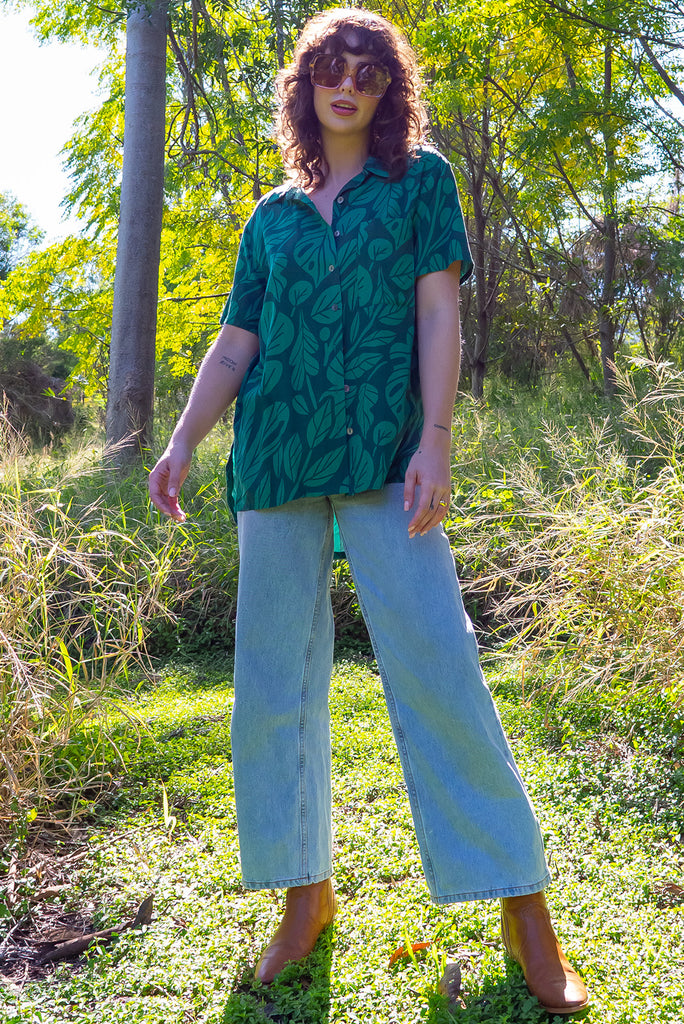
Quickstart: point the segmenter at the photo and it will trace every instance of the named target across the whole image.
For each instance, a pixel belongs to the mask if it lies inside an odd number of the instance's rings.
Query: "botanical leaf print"
[[[290,418],[290,410],[284,402],[275,402],[267,406],[263,411],[261,417],[253,422],[252,426],[257,428],[251,441],[250,447],[259,452],[262,458],[271,458],[281,443]],[[243,475],[245,484],[251,484],[256,477],[256,464],[246,466]]]
[[[357,272],[357,300],[363,307],[372,304],[374,292],[374,283],[371,275],[370,268],[360,265]]]
[[[392,439],[396,437],[396,424],[384,421],[380,421],[374,428],[372,437],[374,445],[381,447],[389,443]]]
[[[338,472],[342,460],[345,456],[344,450],[339,448],[336,450],[331,450],[312,462],[307,467],[307,477],[312,487],[319,487],[331,478],[330,477]]]
[[[292,380],[293,386],[298,392],[303,387],[307,379],[316,375],[319,369],[320,347],[317,337],[298,322],[292,349],[291,363],[292,367]]]
[[[300,415],[307,415],[309,412],[309,407],[307,402],[303,395],[295,394],[292,400],[292,406],[295,412]]]
[[[393,409],[400,409],[407,395],[411,393],[407,385],[406,374],[404,368],[400,367],[392,372],[386,379],[385,392],[385,399],[388,406]]]
[[[283,364],[274,360],[270,360],[264,364],[261,382],[262,393],[266,394],[275,391],[279,383],[283,373]]]
[[[330,285],[322,290],[315,299],[310,311],[312,319],[319,324],[333,324],[339,320],[340,289],[338,285]]]
[[[376,335],[373,340],[377,342],[374,351],[361,352],[356,356],[346,361],[346,379],[349,381],[361,381],[368,377],[378,366],[378,348],[382,351],[384,347],[383,340]]]
[[[359,205],[347,208],[344,218],[343,224],[345,233],[351,233],[358,234],[358,229],[365,223],[367,216],[367,210],[365,205]]]
[[[388,270],[388,276],[389,280],[397,290],[405,287],[408,278],[412,275],[413,267],[413,260],[411,254],[406,254],[394,260]]]
[[[306,437],[307,443],[311,449],[318,443],[319,439],[326,439],[333,422],[333,399],[328,399],[321,404],[315,411],[308,424],[306,431]]]
[[[284,312],[274,310],[273,315],[269,317],[269,332],[267,356],[271,358],[282,353],[287,354],[291,348],[294,335],[294,329],[293,320],[291,316]],[[269,307],[269,313],[271,308],[272,304]]]
[[[302,440],[298,435],[292,435],[284,445],[283,454],[283,467],[282,472],[284,478],[296,479],[300,469],[304,450]]]
[[[243,232],[232,289],[221,320],[259,334],[259,357],[246,373],[236,405],[234,424],[235,441],[227,469],[228,499],[233,511],[276,506],[306,495],[354,493],[402,480],[423,428],[415,346],[415,281],[419,275],[447,268],[454,260],[461,260],[462,281],[473,269],[451,166],[434,149],[418,149],[403,178],[393,182],[377,159],[369,158],[361,172],[344,186],[333,204],[332,223],[327,224],[303,189],[285,184],[259,201]]]
[[[377,403],[379,395],[378,390],[375,386],[369,383],[360,384],[358,391],[358,419],[361,430],[364,435],[370,433],[375,420]]]
[[[373,238],[368,241],[368,258],[374,261],[385,260],[391,256],[396,250],[396,242],[390,238]]]
[[[315,230],[316,224],[313,231],[310,227],[307,233],[299,238],[292,252],[292,258],[299,270],[314,282],[321,280],[326,276],[327,268],[325,253],[322,249],[320,238]]]
[[[376,472],[375,462],[372,454],[364,444],[359,435],[353,437],[350,443],[351,455],[353,459],[355,467],[355,481],[359,491],[371,490]]]
[[[288,304],[291,308],[295,308],[307,302],[313,291],[313,284],[312,280],[302,279],[295,282],[289,290],[287,298]]]

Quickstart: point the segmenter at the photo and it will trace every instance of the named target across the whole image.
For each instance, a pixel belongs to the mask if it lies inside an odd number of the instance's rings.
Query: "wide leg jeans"
[[[480,668],[476,640],[463,605],[448,539],[440,526],[409,540],[402,484],[392,484],[379,491],[301,499],[276,508],[238,513],[240,567],[236,632],[235,697],[231,731],[242,874],[246,888],[302,886],[332,875],[329,691],[334,633],[330,597],[334,511],[376,656],[405,779],[426,879],[433,901],[443,903],[536,892],[550,881],[539,827]]]

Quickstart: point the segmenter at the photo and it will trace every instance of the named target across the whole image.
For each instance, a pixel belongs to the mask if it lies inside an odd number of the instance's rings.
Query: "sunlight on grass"
[[[511,1021],[538,1024],[550,1020],[528,994],[518,969],[504,959],[499,939],[497,902],[478,902],[441,909],[431,905],[422,876],[406,793],[373,661],[337,661],[331,692],[336,880],[341,913],[312,956],[269,988],[250,985],[250,969],[280,916],[282,894],[241,890],[232,788],[229,724],[233,688],[226,670],[170,668],[157,685],[140,692],[130,706],[147,726],[137,743],[125,748],[127,771],[117,805],[96,812],[90,823],[89,856],[60,902],[65,909],[87,902],[108,925],[125,918],[149,892],[155,892],[155,913],[151,926],[88,955],[81,971],[58,965],[53,979],[0,991],[2,1021],[89,1024],[97,1021],[178,1024],[193,1019],[210,1024],[260,1024],[269,1019],[310,1024],[383,1024]],[[504,664],[499,687],[503,718],[541,818],[554,878],[548,899],[568,953],[586,976],[594,1001],[584,1020],[592,1024],[662,1024],[680,1020],[684,983],[680,968],[684,952],[684,894],[676,896],[682,865],[684,772],[667,754],[589,730],[581,715],[573,724],[571,708],[516,696],[511,669]],[[461,964],[466,1008],[450,1016],[436,988],[443,957]],[[389,965],[390,953],[407,940],[432,942],[435,952]],[[165,823],[163,791],[169,796]]]

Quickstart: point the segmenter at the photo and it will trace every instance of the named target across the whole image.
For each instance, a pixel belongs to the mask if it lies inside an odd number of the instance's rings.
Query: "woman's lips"
[[[357,108],[356,106],[346,101],[340,101],[331,103],[331,108],[338,116],[351,116],[356,112]]]

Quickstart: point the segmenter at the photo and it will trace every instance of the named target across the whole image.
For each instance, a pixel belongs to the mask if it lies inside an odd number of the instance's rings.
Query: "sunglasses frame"
[[[359,95],[369,98],[381,99],[385,94],[392,80],[386,67],[381,63],[374,61],[364,61],[350,68],[345,58],[337,57],[333,54],[318,53],[311,61],[309,65],[310,75],[311,82],[313,86],[330,91],[337,89],[347,77],[351,78],[354,89]],[[315,68],[316,61],[322,57],[329,57],[333,59],[344,61],[344,73],[337,83],[332,86],[323,86],[314,80]],[[382,92],[378,95],[372,95],[357,88],[356,77],[358,70],[367,67],[376,67],[383,70],[387,76],[387,82]]]

